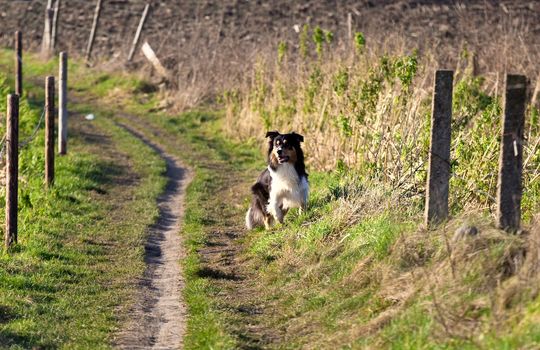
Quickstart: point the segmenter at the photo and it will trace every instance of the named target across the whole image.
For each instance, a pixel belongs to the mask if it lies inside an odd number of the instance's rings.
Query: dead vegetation
[[[280,40],[288,41],[292,47],[297,44],[298,34],[294,28],[308,24],[312,27],[319,26],[333,32],[338,42],[349,42],[348,16],[351,15],[351,32],[364,32],[370,48],[377,47],[388,53],[398,53],[394,46],[424,49],[429,49],[441,66],[454,67],[459,51],[466,43],[476,55],[479,72],[503,72],[506,68],[525,73],[531,77],[537,73],[534,64],[538,55],[540,4],[534,1],[451,1],[428,1],[408,0],[392,1],[346,0],[337,2],[314,0],[300,3],[283,0],[268,2],[238,0],[222,1],[207,0],[203,1],[164,1],[154,2],[141,39],[147,40],[168,69],[172,72],[171,86],[179,95],[172,98],[177,108],[183,109],[213,99],[225,89],[235,87],[238,81],[247,75],[260,56],[270,59]],[[96,40],[94,57],[107,65],[118,63],[124,65],[139,18],[147,0],[112,0],[104,2]],[[25,48],[39,48],[43,31],[44,0],[2,1],[0,39],[0,45],[11,46],[14,30],[23,30]],[[58,31],[59,35],[58,50],[68,50],[73,57],[82,55],[89,35],[95,3],[91,1],[71,0],[62,2]],[[134,68],[143,67],[151,73],[141,54],[136,56]],[[393,43],[388,41],[388,36],[397,38]]]

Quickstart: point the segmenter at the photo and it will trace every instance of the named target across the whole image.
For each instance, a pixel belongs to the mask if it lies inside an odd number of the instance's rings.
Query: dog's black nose
[[[282,155],[283,151],[282,149],[277,149],[277,153],[278,155]]]

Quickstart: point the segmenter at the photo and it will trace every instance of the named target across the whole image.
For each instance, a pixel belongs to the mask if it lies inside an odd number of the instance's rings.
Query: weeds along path
[[[235,158],[224,146],[214,139],[211,130],[207,135],[196,129],[190,131],[181,126],[176,130],[169,128],[170,124],[150,121],[143,117],[116,114],[117,122],[122,125],[128,125],[138,137],[160,143],[166,151],[184,159],[191,164],[197,173],[194,181],[196,201],[189,196],[187,204],[189,210],[201,211],[202,236],[193,236],[193,227],[186,228],[182,234],[185,240],[190,241],[186,247],[196,255],[197,265],[193,270],[189,265],[186,278],[191,280],[185,293],[186,300],[191,299],[190,305],[189,325],[185,340],[187,348],[194,349],[204,347],[221,348],[256,349],[277,347],[284,331],[267,326],[263,319],[274,311],[261,300],[258,293],[257,281],[244,254],[243,199],[247,197],[253,172],[238,167],[231,160]],[[210,298],[209,305],[193,302],[193,298],[199,300],[201,292]],[[215,330],[213,316],[214,312],[218,314],[217,326],[219,330]],[[187,260],[194,259],[192,254]]]
[[[179,235],[181,218],[183,213],[185,188],[189,182],[190,174],[177,158],[165,152],[162,146],[148,139],[134,127],[124,123],[117,124],[151,148],[166,161],[166,176],[168,180],[165,191],[158,199],[159,216],[155,224],[150,227],[149,234],[145,248],[145,255],[146,269],[143,277],[139,284],[140,288],[133,308],[129,314],[126,326],[117,337],[116,344],[119,348],[132,349],[177,349],[182,347],[182,341],[185,330],[186,307],[182,300],[181,292],[184,286],[184,282],[180,267],[180,260],[184,257],[182,237]]]

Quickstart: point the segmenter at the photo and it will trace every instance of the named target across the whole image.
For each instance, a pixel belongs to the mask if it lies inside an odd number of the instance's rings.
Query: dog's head
[[[294,132],[287,134],[281,134],[277,131],[270,131],[266,133],[266,137],[269,138],[268,161],[269,165],[275,168],[280,164],[290,163],[294,165],[301,163],[303,167],[304,157],[303,152],[301,148],[300,143],[304,141],[304,137],[301,135]]]

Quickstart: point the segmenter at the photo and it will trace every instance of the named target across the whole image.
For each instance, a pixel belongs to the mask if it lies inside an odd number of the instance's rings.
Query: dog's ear
[[[265,137],[272,139],[272,140],[280,134],[278,131],[269,131],[267,132]]]
[[[290,133],[294,136],[292,137],[295,137],[298,142],[304,142],[304,137],[301,135],[294,132]]]

